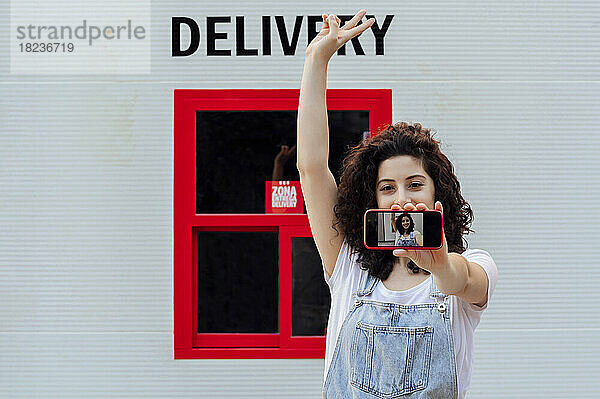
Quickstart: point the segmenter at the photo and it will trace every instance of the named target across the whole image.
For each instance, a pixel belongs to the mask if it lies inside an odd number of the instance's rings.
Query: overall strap
[[[438,306],[438,310],[442,313],[445,313],[448,307],[448,301],[449,295],[445,294],[438,289],[432,276],[432,289],[430,295],[431,298],[435,301]]]
[[[359,283],[359,287],[356,293],[357,296],[363,296],[370,295],[374,289],[374,288],[378,281],[378,279],[370,274],[368,270],[364,273],[362,273],[361,278]]]
[[[435,283],[435,281],[432,277],[432,283],[430,297],[433,299],[440,298],[438,299],[443,299],[447,297],[449,295],[445,294],[438,289]]]

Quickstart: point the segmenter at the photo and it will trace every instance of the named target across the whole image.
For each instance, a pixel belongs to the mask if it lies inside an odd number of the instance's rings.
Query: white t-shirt
[[[486,309],[496,285],[498,272],[495,264],[490,254],[482,249],[468,249],[461,254],[469,261],[474,262],[483,267],[488,277],[488,303],[482,308],[464,301],[454,295],[450,295],[451,322],[453,335],[457,374],[459,399],[463,398],[470,385],[473,360],[473,334],[480,320],[482,312]],[[354,293],[357,291],[361,275],[368,272],[361,269],[356,260],[359,254],[355,253],[350,256],[350,248],[346,240],[344,239],[334,270],[333,275],[329,279],[324,269],[325,280],[329,287],[332,299],[327,329],[324,380],[325,381],[342,324],[347,314],[354,306]],[[394,291],[387,289],[381,281],[377,283],[370,298],[377,301],[390,302],[407,305],[430,303],[436,303],[430,296],[432,285],[433,276],[429,275],[427,279],[418,285],[408,290],[402,291]]]

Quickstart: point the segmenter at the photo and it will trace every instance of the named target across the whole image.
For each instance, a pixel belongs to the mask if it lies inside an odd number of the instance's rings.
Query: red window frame
[[[307,214],[196,214],[195,159],[195,142],[196,110],[227,111],[298,110],[299,89],[200,90],[192,89],[175,89],[174,94],[174,185],[173,189],[174,245],[174,359],[211,358],[324,358],[325,346],[325,336],[291,336],[291,237],[312,237]],[[279,234],[279,332],[272,334],[198,334],[195,329],[197,325],[197,231],[273,231]],[[392,121],[391,89],[329,89],[326,94],[327,110],[368,110],[370,114],[370,131],[375,132]]]

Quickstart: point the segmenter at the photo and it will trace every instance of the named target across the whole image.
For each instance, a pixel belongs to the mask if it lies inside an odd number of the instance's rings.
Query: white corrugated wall
[[[367,56],[335,56],[329,67],[329,88],[393,88],[393,119],[420,123],[435,130],[460,179],[463,193],[476,214],[468,246],[490,251],[500,271],[496,291],[475,334],[474,368],[469,398],[596,398],[600,396],[600,323],[597,310],[600,303],[600,247],[597,243],[600,164],[599,60],[600,2],[564,1],[442,2],[318,2],[152,2],[152,75],[11,75],[8,55],[10,10],[8,2],[0,3],[0,75],[0,398],[104,398],[108,397],[287,398],[319,397],[324,365],[322,359],[260,360],[173,360],[172,204],[173,162],[173,89],[178,88],[299,88],[307,33],[303,27],[295,57],[283,57],[273,25],[272,57],[206,57],[202,52],[182,60],[170,58],[170,17],[193,16],[203,29],[205,16],[245,15],[248,47],[259,47],[260,15],[284,15],[289,27],[296,15],[317,15],[323,12],[350,14],[364,7],[381,21],[387,13],[395,16],[385,41],[385,56],[375,56],[372,36],[367,32],[360,37]],[[233,23],[221,25],[231,39],[222,42],[223,48],[233,48]]]

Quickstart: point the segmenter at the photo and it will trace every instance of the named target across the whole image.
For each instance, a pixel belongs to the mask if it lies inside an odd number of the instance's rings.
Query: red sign
[[[266,181],[265,213],[304,213],[303,204],[303,199],[300,181]]]

